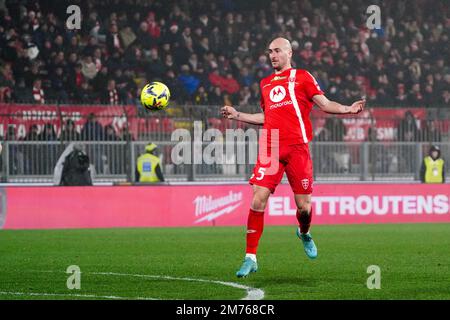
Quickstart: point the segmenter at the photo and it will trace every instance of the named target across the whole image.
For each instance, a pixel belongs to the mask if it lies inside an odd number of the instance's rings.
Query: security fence
[[[430,143],[416,143],[394,142],[388,144],[377,142],[333,142],[311,142],[310,147],[314,165],[314,172],[315,180],[353,180],[364,181],[405,180],[409,181],[418,180],[423,157],[428,154]],[[200,163],[194,163],[193,156],[195,152],[205,154],[210,143],[203,142],[200,149],[195,150],[194,143],[186,144],[191,150],[191,161],[181,162],[176,158],[182,154],[175,149],[180,142],[172,141],[153,141],[158,147],[158,154],[161,159],[162,169],[167,181],[210,181],[247,180],[252,172],[254,162],[248,157],[251,142],[245,142],[246,162],[240,163],[236,161],[236,152],[230,156],[226,154],[226,145],[223,146],[223,154],[215,158],[213,163],[207,163],[200,157]],[[5,142],[3,146],[1,178],[3,182],[53,182],[53,171],[59,157],[67,145],[56,142]],[[100,142],[78,141],[87,154],[94,169],[94,177],[96,182],[127,182],[136,181],[135,170],[137,156],[143,153],[147,141],[135,141],[131,142],[119,141]],[[442,157],[450,160],[450,142],[436,144],[441,148]],[[447,177],[450,172],[447,165]]]
[[[54,168],[59,158],[70,142],[75,142],[84,148],[90,159],[96,182],[135,182],[135,161],[149,141],[157,144],[163,172],[168,181],[244,181],[252,174],[257,139],[233,140],[235,153],[227,152],[226,132],[254,133],[258,136],[260,127],[220,118],[218,106],[187,106],[170,108],[163,112],[146,112],[134,106],[55,106],[1,105],[0,118],[0,133],[3,149],[0,159],[0,176],[2,182],[52,182]],[[440,145],[443,159],[450,159],[450,107],[437,109],[414,108],[393,109],[369,108],[357,116],[332,116],[313,109],[311,117],[315,137],[309,145],[314,162],[315,180],[354,180],[371,181],[394,180],[417,180],[423,158],[432,144]],[[184,151],[190,150],[190,161],[180,161],[180,144],[183,140],[185,145]],[[239,109],[245,112],[260,112],[259,106],[246,106]],[[175,135],[176,131],[189,134],[192,139],[187,142]],[[216,160],[211,163],[204,159],[204,154],[209,154]],[[245,153],[245,161],[238,161],[240,151]],[[205,139],[207,133],[212,133],[213,139]],[[221,148],[214,148],[214,144],[220,143]],[[200,155],[200,162],[193,158]],[[448,174],[450,166],[445,166]]]

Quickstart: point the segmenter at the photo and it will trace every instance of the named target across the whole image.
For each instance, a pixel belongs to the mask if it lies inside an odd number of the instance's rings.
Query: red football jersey
[[[312,100],[313,96],[324,94],[317,82],[311,74],[305,70],[291,68],[279,74],[273,74],[261,80],[260,84],[261,94],[261,108],[264,110],[265,120],[263,128],[268,130],[269,134],[268,143],[270,143],[270,129],[279,129],[279,136],[280,146],[284,145],[305,144],[312,140],[313,135],[310,117],[310,113],[314,104]]]

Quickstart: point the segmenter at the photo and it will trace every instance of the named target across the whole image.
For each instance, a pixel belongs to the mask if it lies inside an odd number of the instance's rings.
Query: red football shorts
[[[282,179],[284,172],[286,172],[287,177],[294,194],[312,194],[313,174],[313,166],[310,154],[308,144],[298,144],[280,147],[279,156],[278,160],[274,157],[273,161],[279,161],[278,170],[273,174],[266,174],[267,169],[272,164],[269,160],[267,164],[261,162],[259,156],[257,162],[254,168],[253,173],[249,181],[250,184],[265,187],[269,189],[273,193],[275,189]]]

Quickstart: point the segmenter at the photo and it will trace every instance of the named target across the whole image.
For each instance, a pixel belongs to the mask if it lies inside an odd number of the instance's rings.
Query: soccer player
[[[274,130],[278,132],[278,154],[274,161],[278,161],[278,170],[270,175],[268,169],[274,164],[261,162],[261,150],[249,182],[253,188],[253,196],[247,222],[246,253],[242,266],[236,273],[237,277],[245,277],[258,269],[256,254],[260,238],[263,232],[264,222],[264,211],[269,197],[281,180],[285,171],[294,196],[297,208],[296,216],[299,224],[296,233],[303,245],[306,255],[311,259],[317,258],[317,249],[309,231],[312,217],[311,199],[313,179],[313,167],[310,155],[308,143],[312,139],[313,133],[309,115],[315,103],[324,112],[334,114],[356,114],[362,111],[365,105],[365,100],[356,101],[350,107],[327,99],[314,77],[306,70],[291,68],[292,54],[291,42],[283,38],[276,38],[269,44],[268,53],[274,70],[273,74],[261,80],[260,84],[262,113],[249,114],[237,111],[234,107],[225,105],[220,109],[223,117],[252,124],[262,125],[267,133],[266,146],[258,146],[265,147],[268,151],[275,142],[270,140]]]

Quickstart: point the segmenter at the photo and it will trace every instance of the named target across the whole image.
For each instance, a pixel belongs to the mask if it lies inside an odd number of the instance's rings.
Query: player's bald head
[[[292,51],[292,47],[290,41],[285,38],[281,37],[279,37],[272,40],[269,45],[269,48],[273,50],[273,49],[278,48],[282,49],[286,51]]]
[[[273,68],[277,71],[281,71],[287,68],[291,68],[292,49],[290,41],[281,37],[279,37],[272,40],[269,45],[268,52]]]

